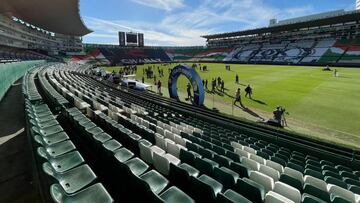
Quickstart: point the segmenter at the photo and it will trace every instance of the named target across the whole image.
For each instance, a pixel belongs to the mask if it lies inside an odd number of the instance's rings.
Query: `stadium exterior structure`
[[[67,55],[81,55],[85,54],[83,51],[82,40],[81,36],[91,32],[84,24],[80,17],[79,10],[79,0],[63,1],[55,0],[50,2],[42,0],[25,1],[15,0],[2,0],[0,6],[0,62],[5,62],[17,60],[49,59],[48,56]]]

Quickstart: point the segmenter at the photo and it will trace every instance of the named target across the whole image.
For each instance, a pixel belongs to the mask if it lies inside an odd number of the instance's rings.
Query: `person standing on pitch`
[[[205,88],[208,89],[208,80],[206,78],[205,83]]]
[[[223,94],[225,90],[224,85],[224,80],[222,80],[221,83],[221,90]]]
[[[162,84],[160,80],[159,79],[157,85],[158,89],[158,93],[161,94],[163,94],[161,92],[161,88]]]
[[[143,80],[145,80],[143,75],[142,78],[142,83],[146,82]]]
[[[191,99],[191,87],[190,83],[188,83],[187,88],[187,98],[190,99]]]
[[[237,102],[239,102],[241,107],[245,108],[243,104],[242,105],[241,96],[240,88],[238,88],[236,92],[235,97],[234,105],[236,105]]]
[[[245,97],[248,97],[248,95],[251,100],[252,98],[252,89],[249,83],[248,85],[245,89],[246,94]]]
[[[239,82],[239,78],[238,74],[236,74],[235,81],[238,85]]]
[[[217,80],[213,78],[212,81],[212,93],[216,92],[215,91],[216,81]]]

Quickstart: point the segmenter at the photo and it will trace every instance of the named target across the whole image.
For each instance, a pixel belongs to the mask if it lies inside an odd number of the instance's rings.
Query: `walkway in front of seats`
[[[22,95],[22,78],[12,86],[0,102],[0,202],[14,202],[18,203],[33,202],[41,202],[32,180],[32,160],[30,148],[24,128],[25,128],[24,101]]]

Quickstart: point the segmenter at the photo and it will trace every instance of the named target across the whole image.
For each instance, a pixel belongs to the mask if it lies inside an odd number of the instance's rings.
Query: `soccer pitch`
[[[218,91],[214,94],[207,92],[205,99],[205,106],[211,109],[215,108],[223,113],[255,121],[261,118],[267,119],[272,117],[272,111],[279,105],[284,106],[289,113],[286,117],[289,126],[287,130],[298,132],[314,139],[337,144],[353,148],[360,148],[360,69],[354,68],[336,68],[339,72],[339,77],[334,77],[333,72],[323,71],[321,67],[286,66],[272,65],[231,65],[231,71],[225,71],[225,64],[202,64],[208,66],[208,71],[204,72],[197,69],[197,71],[204,80],[208,79],[208,88],[211,89],[211,80],[220,76],[225,82],[225,95]],[[162,81],[163,86],[162,90],[163,96],[168,97],[168,91],[167,86],[169,73],[168,68],[174,68],[176,64],[165,66],[160,64],[156,64],[153,69],[157,79]],[[250,110],[244,110],[238,107],[232,105],[234,95],[237,88],[241,88],[242,92],[242,102]],[[182,75],[178,81],[178,90],[181,100],[185,102],[187,79]],[[244,90],[247,84],[251,85],[253,89],[253,100],[246,98]],[[143,75],[143,68],[154,65],[139,65],[137,70],[136,79],[140,81]],[[154,85],[153,91],[157,91],[154,80],[145,78],[145,83]],[[157,70],[158,65],[164,72],[164,77],[159,77]],[[119,69],[121,67],[112,67],[104,69],[109,72]],[[238,74],[240,84],[235,84],[235,75]],[[186,65],[192,65],[192,62]]]

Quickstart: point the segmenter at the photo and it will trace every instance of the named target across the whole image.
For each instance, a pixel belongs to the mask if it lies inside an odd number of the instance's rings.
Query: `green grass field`
[[[295,131],[312,138],[353,148],[360,148],[360,69],[354,68],[337,68],[340,74],[340,77],[333,77],[333,72],[328,72],[322,71],[320,67],[283,66],[263,65],[231,65],[231,71],[225,71],[225,64],[205,64],[209,67],[207,72],[202,72],[198,71],[202,78],[209,81],[208,87],[211,88],[211,79],[219,76],[224,79],[226,89],[225,94],[218,93],[214,94],[207,92],[205,100],[205,106],[209,108],[216,108],[221,112],[235,116],[255,121],[261,117],[266,119],[272,117],[272,112],[277,105],[281,105],[285,107],[289,113],[287,116],[287,121],[289,125],[288,130]],[[238,86],[243,90],[248,83],[253,87],[253,100],[247,99],[242,95],[243,104],[252,111],[245,111],[237,107],[232,105],[233,97]],[[163,86],[162,92],[164,96],[168,97],[168,91],[167,87],[168,77],[168,67],[173,67],[176,65],[168,66],[164,66],[158,65],[164,69],[165,77],[160,78],[156,72],[157,79],[161,79]],[[183,76],[178,79],[178,89],[180,98],[184,98],[186,93],[186,89],[187,79]],[[141,80],[143,72],[141,69],[149,65],[138,66],[136,79]],[[235,78],[236,72],[239,76],[240,80],[240,84],[235,84]],[[106,68],[106,71],[118,70],[119,67]],[[154,84],[153,79],[148,79],[144,83]],[[152,89],[156,92],[156,86]],[[157,70],[157,64],[154,70]]]

